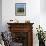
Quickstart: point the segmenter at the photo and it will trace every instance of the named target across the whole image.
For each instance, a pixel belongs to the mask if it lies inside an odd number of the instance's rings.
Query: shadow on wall
[[[46,0],[40,0],[40,10],[42,13],[46,13]]]
[[[2,31],[2,0],[0,0],[0,31]]]

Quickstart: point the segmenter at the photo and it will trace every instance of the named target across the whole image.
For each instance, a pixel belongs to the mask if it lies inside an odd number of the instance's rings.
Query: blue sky
[[[27,5],[24,3],[16,3],[16,8],[25,8],[23,7]]]

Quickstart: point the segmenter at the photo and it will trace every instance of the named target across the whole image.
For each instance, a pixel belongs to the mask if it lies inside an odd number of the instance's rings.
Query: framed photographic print
[[[26,3],[16,3],[15,6],[15,15],[18,16],[26,16]]]

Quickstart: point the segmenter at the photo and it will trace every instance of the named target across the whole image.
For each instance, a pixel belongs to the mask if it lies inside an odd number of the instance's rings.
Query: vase
[[[39,40],[39,46],[45,46],[45,41],[41,40]]]

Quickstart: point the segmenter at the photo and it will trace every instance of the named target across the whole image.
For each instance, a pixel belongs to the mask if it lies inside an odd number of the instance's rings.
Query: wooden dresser
[[[11,30],[12,36],[13,41],[20,43],[24,44],[21,46],[33,46],[33,30],[31,29],[33,29],[32,25],[34,24],[32,23],[6,23],[10,26],[8,27],[9,29],[10,32]]]

